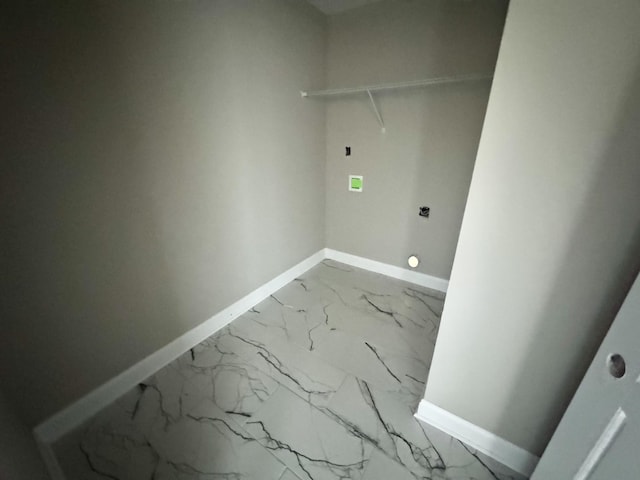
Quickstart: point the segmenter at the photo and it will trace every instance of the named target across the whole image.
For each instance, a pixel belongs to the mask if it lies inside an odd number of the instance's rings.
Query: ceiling
[[[306,0],[325,14],[330,15],[342,12],[356,8],[367,4],[374,3],[381,0]]]

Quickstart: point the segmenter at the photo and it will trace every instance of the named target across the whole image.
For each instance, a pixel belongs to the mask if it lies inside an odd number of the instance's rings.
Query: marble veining
[[[504,480],[524,478],[440,431],[415,420],[413,414],[424,391],[444,301],[444,294],[326,260],[289,284],[149,378],[52,446],[67,479],[236,480],[410,479]]]
[[[281,388],[272,398],[270,402],[246,423],[247,430],[302,479],[341,479],[345,478],[360,479],[372,447],[358,432],[334,421],[320,410],[285,388]]]

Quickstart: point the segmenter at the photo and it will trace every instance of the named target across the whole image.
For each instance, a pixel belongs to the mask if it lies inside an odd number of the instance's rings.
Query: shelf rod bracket
[[[371,91],[367,89],[368,90],[366,90],[371,102],[381,128],[382,133],[386,133],[386,129],[384,123],[384,122],[378,109],[372,94],[371,95]]]

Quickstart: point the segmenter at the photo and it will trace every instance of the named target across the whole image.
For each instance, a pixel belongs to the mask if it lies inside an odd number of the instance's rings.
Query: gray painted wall
[[[45,480],[49,478],[45,471],[45,467],[39,455],[35,441],[29,429],[22,423],[8,403],[0,391],[0,480]]]
[[[6,283],[1,293],[2,343],[0,350],[0,380],[8,398],[28,425],[33,425],[109,379],[324,246],[325,106],[301,101],[299,90],[324,86],[325,17],[305,2],[284,0],[192,2],[105,1],[27,2],[1,6],[0,28],[3,68],[0,84],[2,147],[1,181],[2,269]]]
[[[367,95],[319,100],[327,103],[327,191],[326,234],[328,247],[406,268],[406,258],[414,252],[423,260],[417,271],[443,278],[449,278],[491,83],[482,82],[382,93],[376,97],[388,131],[382,135]],[[493,71],[498,51],[507,5],[506,1],[454,1],[426,0],[419,2],[401,2],[385,1],[329,17],[327,68],[328,88],[413,80],[439,76]],[[349,193],[347,187],[349,174],[365,175],[363,193]],[[431,206],[431,218],[426,220],[417,216],[420,205]],[[352,157],[345,157],[343,148],[348,145],[352,147]]]
[[[590,362],[640,266],[640,118],[640,6],[636,0],[622,0],[614,4],[599,0],[536,1],[512,0],[510,7],[460,236],[453,271],[425,396],[427,400],[540,456]]]

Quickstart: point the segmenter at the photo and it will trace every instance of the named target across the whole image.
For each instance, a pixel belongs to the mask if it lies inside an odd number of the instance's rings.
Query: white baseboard
[[[448,287],[449,281],[444,279],[417,272],[365,258],[332,249],[326,248],[325,253],[326,258],[360,268],[419,285],[425,287],[446,293]]]
[[[213,316],[86,395],[52,416],[34,428],[33,433],[44,461],[53,480],[65,480],[64,476],[52,449],[52,444],[64,435],[80,425],[166,365],[206,339],[263,300],[301,275],[326,258],[409,282],[439,291],[446,292],[449,281],[364,258],[326,248],[317,252]]]
[[[36,442],[42,459],[51,479],[52,480],[67,480],[57,460],[51,444],[44,442],[36,437]]]
[[[199,325],[150,355],[141,361],[78,400],[34,428],[34,435],[39,445],[49,445],[66,433],[70,431],[110,404],[163,367],[216,332],[263,300],[301,275],[324,259],[325,255],[324,249],[319,251],[260,287]],[[43,452],[43,457],[46,463],[47,452]]]
[[[520,474],[530,477],[539,461],[538,457],[506,440],[486,430],[423,399],[420,403],[415,417],[419,420],[428,424],[452,436],[505,465]]]

